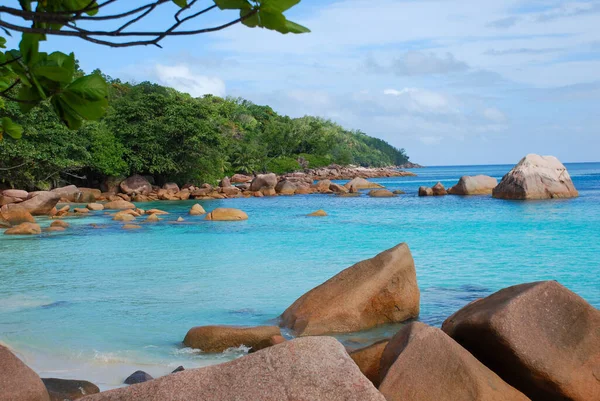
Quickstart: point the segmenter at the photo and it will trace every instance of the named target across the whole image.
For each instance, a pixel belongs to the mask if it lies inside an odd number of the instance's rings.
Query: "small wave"
[[[227,350],[223,351],[223,354],[227,355],[244,353],[245,355],[249,351],[251,347],[245,346],[246,345],[241,345],[237,347],[233,347],[226,349]]]
[[[94,349],[94,355],[93,360],[103,363],[109,364],[130,363],[134,363],[131,359],[123,356],[113,352],[101,352]]]
[[[187,355],[202,354],[203,352],[202,350],[188,347],[183,348],[177,349],[173,351],[173,354],[178,355]]]
[[[25,309],[29,309],[41,307],[52,303],[51,299],[47,297],[43,297],[37,298],[32,297],[23,295],[14,295],[0,300],[0,312],[12,312],[21,310]]]

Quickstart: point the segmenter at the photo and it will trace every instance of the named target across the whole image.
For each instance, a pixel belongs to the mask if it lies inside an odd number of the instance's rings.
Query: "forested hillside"
[[[169,88],[146,82],[134,85],[108,78],[111,90],[109,112],[99,122],[87,122],[78,130],[72,131],[63,126],[46,103],[26,114],[21,113],[17,104],[7,101],[0,111],[25,127],[23,138],[17,141],[7,138],[0,142],[0,185],[31,189],[44,189],[65,182],[93,185],[108,176],[125,176],[135,173],[152,175],[157,183],[172,181],[183,183],[214,182],[225,175],[267,171],[282,173],[309,167],[319,167],[334,163],[344,165],[385,166],[405,163],[408,159],[403,149],[396,149],[383,140],[370,137],[359,131],[349,131],[330,121],[315,117],[292,118],[278,114],[268,106],[260,106],[246,100],[211,96],[196,98]]]

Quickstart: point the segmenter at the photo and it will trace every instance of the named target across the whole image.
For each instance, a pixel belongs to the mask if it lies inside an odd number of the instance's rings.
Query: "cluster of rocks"
[[[183,340],[184,345],[208,352],[222,352],[232,347],[246,346],[251,348],[248,355],[230,362],[197,369],[177,369],[171,374],[156,379],[140,370],[126,379],[127,387],[101,392],[90,382],[52,379],[41,379],[6,348],[0,346],[0,399],[15,400],[117,400],[279,400],[283,399],[381,401],[459,400],[526,401],[559,400],[588,401],[600,399],[600,312],[584,300],[555,281],[536,282],[512,286],[470,303],[446,319],[440,329],[415,321],[406,322],[394,336],[357,350],[349,350],[328,334],[361,331],[381,324],[403,322],[416,317],[419,312],[419,295],[413,259],[407,244],[401,244],[370,259],[357,263],[300,297],[280,316],[280,326],[238,327],[226,326],[201,326],[190,329]],[[280,327],[290,329],[298,338],[287,340],[281,335]]]
[[[365,178],[395,177],[412,176],[417,176],[414,173],[400,170],[399,167],[391,167],[371,168],[356,166],[342,166],[334,164],[326,167],[310,169],[306,169],[302,172],[289,173],[282,176],[282,178],[292,177],[296,178],[301,177],[308,177],[311,181],[324,179],[335,180],[350,180],[358,177]]]

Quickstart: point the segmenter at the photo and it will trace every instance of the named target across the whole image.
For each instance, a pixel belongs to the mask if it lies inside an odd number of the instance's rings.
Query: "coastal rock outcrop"
[[[383,188],[383,186],[379,184],[369,181],[364,178],[360,177],[356,177],[351,180],[344,185],[349,190],[353,188],[356,189],[374,189]]]
[[[38,375],[18,358],[6,347],[0,345],[0,401],[50,401],[48,393],[44,384]]]
[[[212,211],[206,215],[205,220],[222,221],[233,221],[248,220],[248,215],[241,210],[232,208],[217,208]]]
[[[393,197],[396,195],[390,191],[386,189],[375,189],[370,191],[369,191],[368,195],[371,197]]]
[[[85,398],[86,401],[126,401],[204,400],[269,401],[293,400],[320,401],[386,401],[368,379],[366,379],[338,341],[330,337],[313,337],[292,340],[237,359],[230,362],[198,369],[189,369],[134,386],[99,393]]]
[[[175,193],[180,191],[178,184],[171,182],[169,183],[165,183],[162,188],[163,189],[169,191],[175,192]]]
[[[486,195],[491,194],[493,190],[498,184],[497,179],[486,175],[478,175],[474,176],[461,176],[457,184],[448,189],[448,194],[457,195]]]
[[[9,204],[1,207],[0,210],[0,216],[11,225],[18,225],[22,223],[35,223],[35,219],[27,209],[23,207],[19,204]]]
[[[444,186],[440,181],[431,188],[433,195],[434,196],[442,196],[447,195],[447,192]]]
[[[123,192],[128,195],[135,194],[148,195],[152,190],[152,186],[150,182],[144,177],[136,174],[122,181],[119,186]]]
[[[100,392],[99,387],[89,381],[79,380],[69,380],[53,378],[42,378],[42,381],[46,388],[50,397],[50,401],[71,401],[79,399],[87,395],[95,394]]]
[[[418,316],[420,296],[413,259],[407,244],[402,243],[371,258],[360,262],[344,270],[324,283],[305,294],[293,303],[280,317],[280,326],[291,329],[298,335],[320,335],[328,333],[338,333],[360,331],[385,323],[401,322]]]
[[[555,156],[541,156],[534,154],[528,154],[508,173],[503,177],[501,181],[494,189],[492,193],[494,198],[518,200],[535,199],[567,198],[578,197],[578,192],[575,188],[568,172],[563,164]]]
[[[432,188],[424,186],[420,186],[418,190],[418,196],[422,197],[425,196],[433,196],[433,192]]]
[[[271,340],[272,337],[281,335],[279,327],[275,326],[242,327],[228,326],[198,326],[189,330],[182,342],[187,346],[193,348],[200,349],[205,352],[222,352],[229,348],[242,346],[251,347],[258,347],[266,342]]]
[[[379,389],[387,401],[420,401],[425,400],[448,401],[468,400],[479,401],[529,401],[527,397],[509,385],[441,330],[419,322],[411,322],[402,328],[390,341],[383,352],[381,363],[381,383]]]
[[[25,222],[15,226],[8,229],[3,233],[6,235],[34,235],[41,234],[41,228],[38,224]]]
[[[283,195],[293,195],[296,191],[296,186],[294,183],[287,180],[283,180],[279,182],[278,183],[275,188],[276,192]]]
[[[259,191],[265,189],[274,189],[278,183],[277,177],[273,172],[268,174],[260,174],[255,177],[252,181],[250,187],[250,191]]]
[[[115,200],[104,204],[104,209],[109,210],[119,210],[134,209],[135,207],[136,206],[132,203],[127,201],[121,200]]]
[[[194,204],[190,210],[189,213],[191,215],[197,216],[206,214],[206,212],[204,208],[199,204]]]
[[[23,202],[19,203],[19,205],[27,209],[33,216],[40,215],[49,215],[56,206],[61,197],[57,194],[53,193],[49,191],[37,191],[29,194],[29,199]]]
[[[29,194],[27,191],[15,189],[9,189],[1,191],[1,195],[5,196],[18,199],[21,200],[25,200],[27,199]]]
[[[600,312],[576,294],[554,281],[543,281],[512,286],[499,291],[485,298],[472,302],[447,319],[441,327],[444,331],[507,382],[534,400],[556,401],[561,400],[581,401],[588,400],[600,400]]]
[[[252,181],[253,177],[251,176],[240,174],[235,174],[231,177],[230,181],[233,183],[249,183]]]
[[[389,341],[388,338],[377,342],[366,347],[352,351],[349,354],[365,376],[377,387],[379,387],[380,381],[380,365],[382,354]]]

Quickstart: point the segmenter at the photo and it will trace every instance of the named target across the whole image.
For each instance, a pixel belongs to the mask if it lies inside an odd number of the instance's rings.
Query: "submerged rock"
[[[86,205],[87,209],[94,211],[100,211],[104,210],[105,206],[99,203],[90,203]]]
[[[320,335],[328,333],[340,333],[364,330],[380,324],[401,322],[418,316],[420,294],[417,282],[414,261],[407,245],[402,243],[371,258],[360,262],[344,270],[324,283],[305,294],[293,303],[281,316],[280,326],[292,329],[299,335]]]
[[[234,221],[247,220],[249,216],[244,212],[238,209],[230,208],[217,208],[211,212],[206,215],[205,220],[222,221]]]
[[[88,395],[95,394],[100,392],[99,387],[89,381],[79,380],[68,380],[53,378],[41,378],[50,396],[50,401],[73,401]]]
[[[379,387],[380,381],[380,363],[382,354],[389,340],[385,339],[363,348],[350,352],[349,354],[365,376],[377,387]]]
[[[117,200],[109,202],[105,204],[104,205],[104,209],[109,210],[117,210],[132,209],[136,208],[134,204],[124,200],[120,199],[121,200]]]
[[[143,383],[154,379],[151,375],[143,371],[139,370],[138,370],[125,379],[124,383],[130,385],[134,384]]]
[[[151,214],[144,220],[147,222],[159,222],[160,220],[157,214]]]
[[[411,322],[405,326],[392,338],[383,351],[380,374],[381,382],[379,388],[387,401],[420,401],[424,400],[447,401],[469,400],[478,401],[529,401],[527,397],[506,383],[497,375],[489,369],[442,331],[419,322]]]
[[[27,366],[6,347],[0,345],[0,400],[5,401],[50,401],[49,395],[42,381],[36,373]]]
[[[241,327],[227,326],[200,326],[190,329],[182,342],[187,346],[193,348],[200,349],[205,352],[222,352],[229,348],[242,346],[251,347],[259,346],[266,341],[270,341],[273,336],[281,335],[279,327],[275,326]]]
[[[448,190],[448,194],[457,195],[486,195],[491,194],[493,190],[498,184],[497,180],[495,178],[485,175],[479,175],[475,176],[464,176],[460,177],[459,182]]]
[[[395,195],[390,191],[386,189],[376,189],[369,191],[368,195],[371,197],[394,197]]]
[[[38,224],[34,223],[28,223],[26,222],[10,228],[3,233],[6,235],[34,235],[41,234],[41,228]]]
[[[108,391],[90,396],[86,401],[126,401],[204,400],[269,401],[296,400],[315,401],[386,401],[376,388],[363,375],[338,341],[329,337],[311,337],[292,340],[230,362],[198,369],[188,369],[174,375],[169,375],[135,386]]]
[[[325,217],[328,215],[323,209],[319,209],[319,210],[313,212],[307,215],[307,216],[314,217]]]
[[[541,156],[534,154],[530,154],[525,157],[508,173],[504,176],[498,186],[493,189],[493,198],[520,200],[533,199],[568,198],[577,197],[578,193],[564,165],[555,156]]]
[[[190,210],[189,213],[191,215],[202,215],[206,214],[206,212],[204,208],[199,204],[194,204]]]
[[[55,220],[49,225],[52,227],[58,227],[67,228],[70,226],[69,223],[61,220]]]
[[[482,299],[472,302],[447,319],[442,326],[443,330],[507,382],[534,400],[556,401],[561,400],[581,401],[588,400],[600,400],[600,312],[580,297],[555,281],[544,281],[508,287]]]
[[[383,188],[383,186],[379,184],[369,181],[364,178],[358,177],[357,177],[343,185],[348,189],[354,188],[357,189],[372,189]]]

